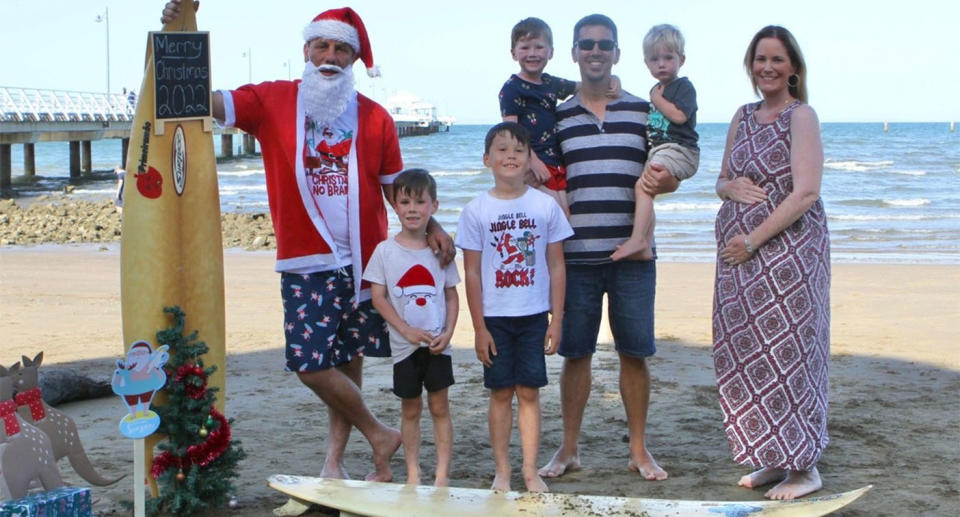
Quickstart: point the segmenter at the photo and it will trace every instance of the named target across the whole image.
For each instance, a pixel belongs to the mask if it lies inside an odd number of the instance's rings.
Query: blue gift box
[[[90,488],[72,487],[62,487],[51,491],[35,493],[16,500],[0,502],[0,517],[92,517],[91,494]]]

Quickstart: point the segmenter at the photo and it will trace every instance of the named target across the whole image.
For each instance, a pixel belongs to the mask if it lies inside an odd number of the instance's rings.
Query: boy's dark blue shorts
[[[427,347],[419,347],[412,355],[393,365],[393,393],[401,398],[419,398],[424,387],[429,393],[442,390],[454,384],[451,356],[446,354],[431,354]]]
[[[281,273],[281,294],[284,307],[284,332],[286,340],[286,371],[302,372],[322,370],[350,362],[357,356],[390,357],[388,331],[385,322],[369,300],[354,306],[355,293],[352,266],[340,269],[306,274]]]
[[[539,314],[517,317],[484,317],[485,324],[493,339],[497,352],[496,356],[491,355],[492,367],[484,367],[484,386],[489,389],[501,389],[518,385],[536,388],[544,387],[547,383],[544,349],[544,341],[548,323],[547,311]]]

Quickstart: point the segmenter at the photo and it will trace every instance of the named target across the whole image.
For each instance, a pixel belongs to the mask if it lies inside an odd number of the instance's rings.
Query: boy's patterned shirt
[[[499,94],[501,116],[516,116],[519,123],[531,133],[531,148],[545,164],[555,166],[562,164],[556,138],[556,123],[555,112],[558,101],[565,99],[576,92],[576,83],[565,79],[554,77],[544,73],[541,77],[541,84],[535,84],[524,80],[514,74],[505,82]]]

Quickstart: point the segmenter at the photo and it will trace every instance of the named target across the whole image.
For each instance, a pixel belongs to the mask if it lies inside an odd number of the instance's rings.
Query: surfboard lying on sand
[[[210,111],[208,34],[196,32],[195,10],[185,8],[177,19],[164,27],[162,32],[150,33],[143,81],[132,126],[123,192],[121,255],[121,297],[124,352],[141,339],[157,347],[156,333],[170,326],[170,315],[163,312],[163,307],[179,305],[186,315],[186,334],[198,329],[198,338],[210,348],[203,358],[204,366],[216,365],[217,369],[208,379],[208,385],[219,388],[216,405],[222,412],[224,402],[225,342],[223,257],[220,218],[220,209]],[[146,439],[145,458],[148,473],[159,436],[153,435]],[[152,492],[156,493],[155,481],[150,478]],[[154,404],[164,404],[161,396]]]
[[[697,501],[594,496],[554,493],[539,494],[514,492],[497,492],[482,489],[448,488],[284,475],[275,475],[268,478],[268,486],[305,503],[314,503],[340,510],[342,516],[393,517],[408,516],[425,517],[556,517],[563,516],[648,517],[672,516],[747,517],[805,517],[825,515],[849,504],[870,490],[872,486],[838,494],[787,501]]]

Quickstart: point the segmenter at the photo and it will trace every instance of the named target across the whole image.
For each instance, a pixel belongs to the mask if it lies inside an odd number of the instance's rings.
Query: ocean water
[[[880,123],[825,123],[822,127],[825,161],[821,193],[828,216],[834,262],[925,263],[960,263],[960,131],[951,134],[946,123],[893,123],[885,133]],[[727,124],[700,124],[701,167],[696,175],[682,184],[678,192],[656,198],[656,238],[660,260],[709,262],[715,259],[714,220],[720,203],[713,190],[720,167]],[[482,166],[483,140],[487,125],[454,125],[450,132],[400,139],[405,167],[423,167],[437,178],[440,204],[437,218],[448,231],[454,231],[462,206],[493,184],[490,172]],[[218,165],[222,210],[259,213],[267,210],[262,161],[257,158],[246,158]],[[13,171],[17,196],[32,196],[62,189],[67,180],[67,143],[38,143],[35,148],[38,179],[27,184],[16,181],[22,173],[22,146],[13,146]],[[115,187],[111,172],[104,172],[74,185],[73,197],[101,199],[112,196]],[[110,171],[120,163],[120,140],[101,140],[93,143],[93,169]],[[219,148],[220,138],[214,138],[215,147]]]

